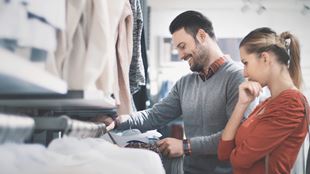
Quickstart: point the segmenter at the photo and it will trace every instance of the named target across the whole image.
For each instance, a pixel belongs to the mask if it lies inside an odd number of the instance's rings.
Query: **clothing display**
[[[307,133],[307,121],[305,117],[304,97],[303,94],[296,90],[289,89],[282,92],[276,98],[269,98],[259,105],[242,124],[237,131],[235,139],[230,141],[221,141],[219,148],[219,158],[230,160],[236,174],[252,174],[264,173],[265,169],[265,156],[269,154],[269,173],[290,173],[290,170],[294,164],[299,150],[304,140]]]
[[[12,1],[1,1],[0,22],[1,26],[0,33],[0,40],[6,39],[13,40],[16,44],[14,50],[15,53],[21,56],[29,59],[33,61],[45,61],[47,56],[45,55],[48,53],[53,53],[56,49],[56,31],[64,29],[64,16],[65,12],[64,9],[65,5],[64,1],[60,0],[53,1],[51,0],[40,3],[41,1],[32,0],[24,2],[14,0]],[[16,52],[15,49],[28,49],[32,52],[29,54],[21,54],[24,52]],[[5,46],[2,41],[1,47],[7,48],[11,46]],[[7,50],[13,51],[13,49],[9,49]],[[50,9],[49,11],[45,9]]]
[[[23,1],[11,0],[9,1],[0,1],[0,47],[5,49],[18,56],[17,63],[19,59],[28,59],[30,65],[37,65],[40,61],[40,68],[54,79],[64,82],[70,91],[66,94],[42,89],[43,92],[34,90],[29,94],[19,93],[15,95],[13,87],[13,94],[1,94],[0,99],[13,97],[17,102],[7,102],[14,106],[6,110],[6,101],[3,107],[0,103],[0,163],[1,173],[49,174],[56,173],[94,174],[105,173],[121,174],[125,173],[140,174],[161,174],[165,173],[155,139],[149,140],[148,136],[155,136],[159,133],[148,133],[136,135],[130,135],[126,138],[140,137],[141,142],[126,141],[123,146],[119,146],[105,140],[103,135],[107,132],[105,124],[88,122],[94,114],[127,114],[135,110],[130,85],[135,86],[135,92],[139,90],[140,85],[145,85],[145,72],[141,52],[145,47],[141,41],[143,27],[140,0],[109,0],[105,1],[89,0],[29,0]],[[21,121],[10,115],[2,118],[2,112],[25,114],[29,119]],[[0,77],[7,80],[7,71],[0,71]],[[73,106],[62,106],[68,101],[67,96]],[[24,79],[16,79],[17,83],[12,85],[21,88],[18,82]],[[52,99],[49,104],[49,98],[57,99],[56,108]],[[21,99],[21,108],[15,106]],[[42,97],[44,101],[43,108],[40,104]],[[4,81],[0,87],[7,87]],[[76,94],[72,99],[69,94]],[[87,99],[80,99],[80,94]],[[61,117],[58,113],[65,113]],[[66,113],[75,113],[67,116]],[[31,108],[27,105],[29,100]],[[36,106],[38,102],[40,106]]]
[[[0,145],[0,152],[1,172],[6,173],[45,174],[60,173],[58,174],[72,173],[81,174],[86,173],[95,174],[105,172],[119,174],[125,173],[150,174],[164,174],[164,172],[160,159],[158,155],[150,151],[136,149],[122,148],[116,146],[101,139],[86,139],[80,140],[73,138],[63,138],[54,140],[47,148],[42,145],[36,144],[20,144],[8,143]]]
[[[81,140],[70,138],[64,138],[62,139],[57,139],[52,142],[51,143],[48,148],[51,151],[73,157],[77,156],[77,159],[81,159],[85,160],[87,159],[92,162],[96,159],[101,159],[101,166],[96,166],[95,169],[103,170],[108,173],[126,173],[130,171],[130,173],[142,173],[159,174],[164,173],[160,158],[156,153],[149,151],[137,149],[123,148],[118,147],[101,139],[88,138],[83,140]],[[118,167],[120,165],[123,167]]]
[[[244,80],[241,69],[241,67],[237,66],[232,60],[226,57],[227,61],[216,71],[216,73],[207,80],[203,81],[203,80],[198,73],[193,73],[185,76],[178,80],[166,98],[157,104],[152,107],[154,108],[143,111],[131,115],[131,119],[117,126],[119,130],[122,130],[139,127],[141,131],[150,130],[161,126],[181,116],[183,117],[184,123],[185,136],[191,141],[192,153],[194,155],[184,157],[184,172],[190,171],[196,173],[202,173],[225,170],[225,168],[229,168],[228,162],[222,162],[217,159],[217,147],[222,131],[234,108],[233,104],[238,98],[237,92],[239,84]]]
[[[144,74],[141,53],[141,40],[140,42],[142,27],[141,12],[139,8],[139,1],[133,2],[132,7],[128,0],[122,0],[116,1],[110,0],[106,1],[84,0],[80,1],[70,0],[66,2],[66,17],[67,21],[66,25],[66,29],[58,34],[58,42],[54,60],[48,60],[47,66],[49,71],[63,79],[68,83],[68,88],[72,90],[99,90],[103,93],[103,97],[112,105],[117,106],[119,114],[127,114],[133,111],[133,107],[132,96],[130,90],[130,81],[138,81],[137,69]],[[134,65],[134,75],[130,75],[130,65]],[[134,19],[132,8],[136,10]],[[134,25],[134,20],[138,23]]]
[[[33,118],[29,117],[0,114],[0,162],[1,172],[9,173],[41,174],[58,173],[62,174],[69,173],[75,173],[79,174],[86,173],[94,174],[103,172],[119,174],[126,173],[150,174],[164,174],[165,172],[159,154],[154,152],[139,149],[123,148],[113,144],[99,137],[105,133],[105,125],[101,123],[97,123],[73,120],[68,117],[62,116],[58,118],[35,117]],[[61,138],[55,139],[46,147],[39,144],[23,144],[23,142],[31,133],[33,129],[38,130],[46,129],[47,130],[55,130],[64,131],[65,135]],[[154,133],[148,133],[148,135],[157,135]]]

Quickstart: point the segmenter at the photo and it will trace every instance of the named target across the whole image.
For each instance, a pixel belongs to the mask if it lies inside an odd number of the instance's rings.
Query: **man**
[[[105,122],[109,124],[108,128],[113,129],[115,125],[118,130],[123,130],[131,128],[136,128],[145,131],[158,128],[179,117],[183,117],[186,139],[182,141],[174,138],[167,138],[160,140],[157,144],[163,155],[171,157],[179,157],[185,155],[184,160],[184,173],[198,174],[223,173],[231,173],[229,163],[221,162],[217,159],[217,148],[221,134],[233,110],[238,98],[238,87],[240,83],[244,81],[242,73],[242,68],[237,66],[229,57],[224,55],[217,44],[212,24],[207,18],[200,13],[195,11],[186,11],[175,18],[170,25],[170,31],[172,35],[173,44],[177,49],[181,59],[188,62],[192,73],[183,77],[177,81],[167,97],[150,109],[126,115],[118,116],[115,121],[106,119]]]

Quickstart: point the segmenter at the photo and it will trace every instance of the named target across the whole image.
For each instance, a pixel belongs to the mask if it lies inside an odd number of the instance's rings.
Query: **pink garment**
[[[128,114],[132,112],[132,106],[129,79],[129,69],[132,56],[133,38],[132,32],[133,26],[133,20],[131,7],[129,1],[126,1],[126,2],[120,22],[118,28],[118,36],[116,45],[117,55],[118,75],[118,79],[120,91],[119,95],[120,99],[120,104],[118,108],[118,114]]]

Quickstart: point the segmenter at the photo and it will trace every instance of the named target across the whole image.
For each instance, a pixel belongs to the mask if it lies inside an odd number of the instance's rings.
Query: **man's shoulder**
[[[181,82],[197,79],[195,78],[199,77],[199,74],[195,72],[190,72],[192,73],[189,73],[185,75],[184,75],[176,82],[183,83]]]
[[[243,69],[243,68],[242,64],[232,60],[227,61],[222,67],[223,71],[228,72],[235,72],[242,71]]]
[[[199,78],[200,78],[198,73],[194,72],[190,72],[192,73],[189,73],[185,75],[184,75],[176,81],[175,85],[180,87],[183,86],[188,86],[189,84],[191,85],[196,82],[197,82],[197,79],[199,82]]]

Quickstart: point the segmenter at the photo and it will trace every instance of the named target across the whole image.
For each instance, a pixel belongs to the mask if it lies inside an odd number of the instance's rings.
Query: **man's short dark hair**
[[[185,31],[189,34],[193,36],[194,39],[199,29],[203,29],[212,39],[215,39],[215,35],[213,29],[212,23],[209,19],[199,12],[195,11],[185,11],[177,16],[171,23],[169,27],[170,33],[172,34],[178,30],[184,27]]]

